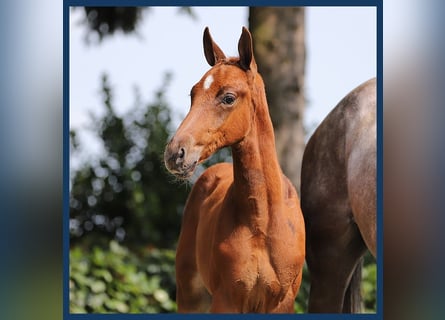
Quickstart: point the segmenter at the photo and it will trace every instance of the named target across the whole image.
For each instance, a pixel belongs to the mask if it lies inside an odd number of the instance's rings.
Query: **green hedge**
[[[155,313],[176,312],[177,308],[175,301],[175,275],[174,268],[175,252],[169,249],[141,248],[127,248],[112,240],[107,247],[93,246],[90,250],[85,246],[76,246],[70,249],[70,313]],[[364,304],[364,312],[376,312],[376,266],[374,260],[366,256],[363,271],[362,292]],[[307,313],[307,301],[309,293],[309,276],[305,265],[302,284],[296,300],[294,308],[296,313]]]
[[[365,259],[364,266],[362,272],[362,278],[361,291],[363,299],[364,309],[364,313],[376,313],[376,301],[377,289],[376,285],[377,281],[377,269],[375,261],[370,254],[366,254]]]
[[[70,250],[70,313],[153,313],[176,312],[174,273],[174,260],[175,254],[173,250],[144,249],[133,252],[114,241],[111,241],[108,248],[93,247],[90,251],[78,246]]]

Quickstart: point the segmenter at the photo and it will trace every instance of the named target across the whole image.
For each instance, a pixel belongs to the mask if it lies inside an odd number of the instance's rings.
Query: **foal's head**
[[[203,40],[205,57],[211,68],[191,90],[191,109],[165,150],[164,158],[167,169],[180,178],[187,178],[191,176],[196,166],[222,147],[229,146],[241,141],[249,132],[254,111],[254,102],[252,98],[257,94],[251,91],[259,84],[265,86],[257,72],[256,64],[253,55],[251,34],[244,27],[238,44],[239,58],[227,58],[211,37],[207,27],[204,32]]]

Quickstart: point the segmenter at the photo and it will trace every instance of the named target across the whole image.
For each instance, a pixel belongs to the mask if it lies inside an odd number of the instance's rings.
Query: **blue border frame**
[[[322,6],[353,6],[358,7],[362,6],[375,7],[382,7],[382,0],[301,0],[294,0],[296,1],[284,0],[271,1],[263,0],[251,0],[249,1],[235,0],[216,1],[202,0],[139,0],[64,0],[64,7],[75,6],[158,6],[309,6],[313,7]]]
[[[276,1],[240,1],[236,0],[216,1],[209,4],[209,1],[198,0],[188,1],[181,0],[177,1],[167,1],[157,0],[153,1],[135,0],[95,0],[91,1],[73,0],[64,0],[63,7],[63,147],[63,271],[63,320],[74,319],[117,319],[185,319],[226,318],[259,319],[272,319],[297,318],[306,320],[341,319],[383,319],[383,4],[382,0],[358,0],[354,1],[340,0],[334,0],[328,1],[324,0]],[[71,6],[86,6],[184,6],[263,6],[267,5],[280,6],[365,6],[376,7],[377,15],[377,109],[377,234],[377,309],[375,314],[318,314],[256,315],[252,314],[242,315],[210,315],[198,314],[190,315],[168,314],[70,314],[69,309],[69,14]]]
[[[383,4],[381,0],[377,4],[377,68],[376,72],[377,76],[377,262],[377,314],[383,319],[383,251],[384,250],[383,245]]]
[[[63,281],[62,285],[63,291],[63,319],[67,319],[70,318],[69,307],[69,24],[69,11],[68,1],[64,0],[63,7],[63,194],[63,228],[62,232],[63,236],[63,259],[62,263],[63,267]]]

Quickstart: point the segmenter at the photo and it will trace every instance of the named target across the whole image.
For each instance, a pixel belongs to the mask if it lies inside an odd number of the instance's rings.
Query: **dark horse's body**
[[[376,257],[376,79],[371,79],[353,90],[333,109],[316,130],[308,142],[303,157],[301,183],[301,204],[306,226],[307,262],[311,277],[311,288],[309,302],[309,312],[321,313],[360,312],[360,288],[362,255],[368,250]]]

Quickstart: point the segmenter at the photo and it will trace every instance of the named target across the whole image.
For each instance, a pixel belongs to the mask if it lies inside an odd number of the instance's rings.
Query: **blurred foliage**
[[[114,35],[115,31],[120,30],[126,33],[134,32],[136,30],[137,26],[141,19],[141,13],[143,8],[139,7],[84,7],[87,25],[91,31],[98,35],[100,42],[106,36]]]
[[[164,99],[164,92],[170,80],[167,76],[153,103],[143,104],[138,97],[134,107],[120,117],[113,109],[112,92],[107,77],[102,77],[102,95],[106,113],[100,117],[93,117],[91,129],[103,143],[104,151],[100,158],[84,163],[78,171],[72,173],[70,199],[70,227],[71,243],[75,244],[80,239],[94,243],[102,242],[112,239],[140,244],[151,244],[158,247],[173,248],[178,237],[183,209],[189,189],[186,184],[173,184],[174,179],[166,170],[163,163],[163,152],[171,131],[171,121],[170,112]],[[71,131],[72,154],[75,155],[79,144],[76,131]]]
[[[70,253],[70,278],[69,283],[70,293],[70,313],[159,313],[176,311],[174,273],[174,260],[175,254],[173,250],[160,250],[153,248],[141,249],[136,253],[112,240],[107,247],[94,246],[92,249],[86,250],[80,246],[73,248]]]
[[[376,288],[377,280],[377,273],[376,262],[372,255],[369,252],[365,254],[364,263],[362,271],[362,278],[361,291],[363,299],[363,313],[375,313],[377,309],[376,296],[377,298],[377,286]]]
[[[85,15],[85,21],[84,21],[88,31],[84,40],[89,44],[93,42],[100,43],[106,38],[114,35],[116,31],[121,31],[125,34],[129,34],[131,33],[138,34],[138,27],[142,21],[143,17],[143,12],[148,12],[153,8],[149,7],[90,7],[83,7]],[[178,7],[178,13],[181,14],[186,15],[194,20],[198,19],[192,7],[184,6],[186,7]]]
[[[306,262],[303,268],[303,275],[301,285],[294,304],[294,309],[295,313],[307,313],[308,300],[309,296],[310,285],[309,278],[309,273]]]

